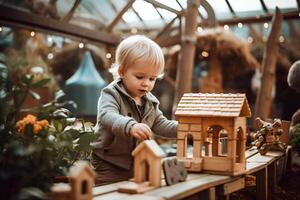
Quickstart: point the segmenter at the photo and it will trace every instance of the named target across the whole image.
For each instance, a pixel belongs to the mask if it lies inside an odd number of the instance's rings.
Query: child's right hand
[[[134,125],[133,125],[130,131],[130,135],[140,140],[146,140],[151,138],[152,134],[152,132],[149,126],[143,123],[138,123]]]

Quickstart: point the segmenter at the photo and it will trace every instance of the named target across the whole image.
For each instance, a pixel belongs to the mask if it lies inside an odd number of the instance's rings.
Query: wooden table
[[[95,187],[93,191],[94,196],[94,200],[113,200],[122,199],[135,200],[139,199],[146,200],[157,200],[182,199],[196,195],[196,199],[216,199],[216,196],[228,199],[230,194],[245,187],[245,175],[237,176],[234,177],[221,175],[216,175],[200,173],[189,173],[186,181],[169,186],[166,185],[163,179],[162,182],[162,187],[152,190],[142,194],[135,195],[117,192],[117,190],[120,185],[128,183],[130,181],[125,181],[99,187]],[[287,160],[288,154],[281,152],[269,152],[263,156],[258,153],[256,149],[251,149],[246,152],[247,163],[246,174],[251,174],[256,176],[257,199],[269,199],[268,193],[274,191],[277,185],[277,176],[279,163],[283,162],[281,166],[285,167]],[[287,153],[290,149],[288,147]],[[281,171],[284,171],[283,167]]]

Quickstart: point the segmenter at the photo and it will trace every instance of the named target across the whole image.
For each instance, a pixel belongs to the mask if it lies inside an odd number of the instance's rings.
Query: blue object
[[[106,83],[97,71],[90,52],[86,52],[78,70],[74,74],[74,75],[69,78],[66,82],[64,90],[65,90],[67,100],[73,100],[77,105],[76,109],[69,108],[72,113],[76,116],[89,116],[97,114],[97,105],[98,99],[100,95],[101,90],[107,85]]]

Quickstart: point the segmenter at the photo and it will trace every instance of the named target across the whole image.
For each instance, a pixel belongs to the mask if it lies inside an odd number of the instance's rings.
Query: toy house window
[[[208,127],[207,132],[207,137],[212,139],[212,156],[226,156],[227,154],[228,135],[227,131],[221,126],[217,125],[213,125],[213,126]]]
[[[226,130],[224,129],[222,129],[219,133],[220,137],[219,135],[219,146],[220,144],[219,151],[219,155],[224,156],[228,155],[227,154],[228,148],[228,134]]]
[[[242,148],[241,150],[242,141],[243,131],[241,127],[239,127],[237,131],[236,142],[236,162],[239,163],[241,162],[241,157],[242,151],[241,153]]]
[[[184,152],[185,152],[185,155],[184,156],[188,158],[192,158],[194,157],[193,154],[193,143],[194,145],[193,135],[189,133],[185,136],[185,146],[186,148]]]
[[[87,180],[83,180],[81,184],[81,194],[84,194],[82,195],[87,194],[88,190],[88,184]]]
[[[149,164],[145,159],[145,162],[144,160],[142,164],[143,174],[143,180],[145,181],[149,181],[150,169]]]

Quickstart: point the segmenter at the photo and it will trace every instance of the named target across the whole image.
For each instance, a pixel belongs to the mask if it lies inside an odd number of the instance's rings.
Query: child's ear
[[[118,69],[118,73],[121,78],[124,76],[124,69],[121,65]]]

